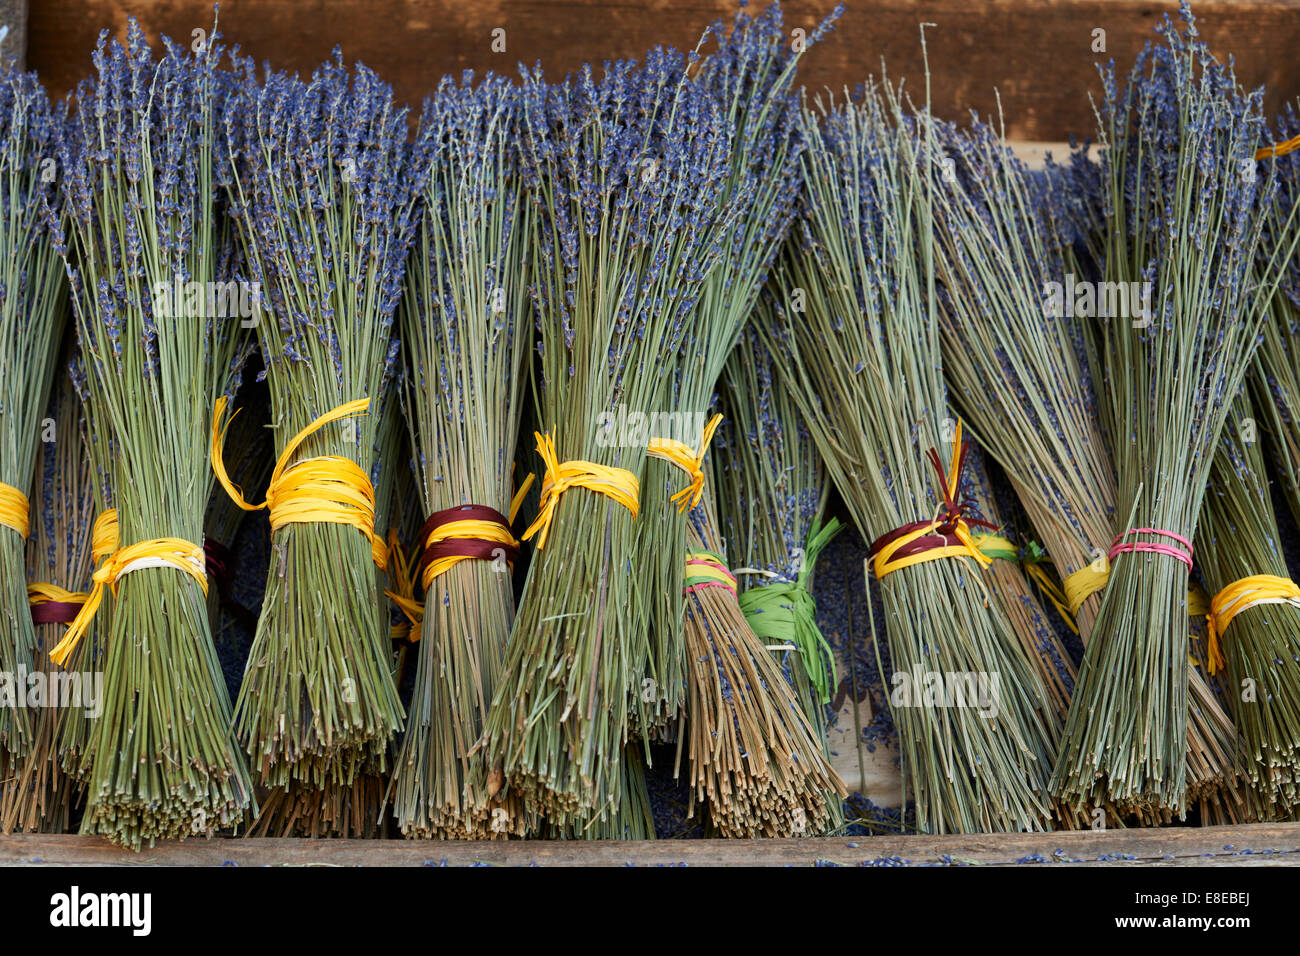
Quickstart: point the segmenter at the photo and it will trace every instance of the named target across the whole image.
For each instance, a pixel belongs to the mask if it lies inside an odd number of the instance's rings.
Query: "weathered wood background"
[[[995,88],[1000,94],[1010,139],[1062,141],[1072,133],[1087,135],[1093,126],[1087,93],[1098,88],[1096,65],[1111,58],[1126,68],[1165,12],[1177,12],[1172,0],[852,0],[848,11],[826,43],[811,53],[802,77],[809,90],[857,85],[885,61],[890,75],[922,88],[919,23],[936,24],[927,32],[935,108],[941,115],[960,120],[971,107],[987,115],[996,109]],[[735,0],[223,0],[220,17],[223,34],[249,54],[282,68],[309,71],[341,43],[347,59],[362,59],[392,82],[399,96],[414,106],[443,74],[467,68],[513,73],[518,62],[540,61],[557,76],[585,62],[636,55],[656,43],[693,47],[704,25],[735,10]],[[68,91],[90,68],[90,53],[101,29],[123,33],[128,16],[138,16],[152,38],[160,32],[188,40],[193,30],[212,26],[212,0],[30,0],[27,62],[57,94]],[[1234,54],[1243,83],[1268,85],[1271,109],[1300,95],[1300,0],[1203,0],[1194,4],[1201,32],[1221,55]],[[785,4],[788,27],[810,30],[834,5],[834,0],[790,0]],[[1093,53],[1094,30],[1105,30],[1106,53]],[[505,52],[493,52],[493,30],[505,29]]]

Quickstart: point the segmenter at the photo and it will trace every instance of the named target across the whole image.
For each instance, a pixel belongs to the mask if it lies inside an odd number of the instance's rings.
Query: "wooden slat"
[[[24,835],[0,837],[0,865],[208,865],[397,866],[489,864],[511,866],[602,866],[687,864],[693,866],[788,866],[828,862],[849,867],[896,858],[910,864],[961,862],[989,865],[1011,865],[1037,854],[1054,863],[1227,866],[1293,864],[1300,861],[1300,824],[1264,824],[1247,826],[960,836],[892,836],[791,840],[692,840],[649,842],[429,842],[348,840],[224,839],[171,842],[134,854],[92,837]]]
[[[857,0],[824,45],[812,51],[802,75],[809,88],[856,86],[885,59],[892,77],[906,77],[915,92],[923,90],[918,23],[937,24],[928,34],[935,106],[942,116],[963,120],[969,107],[990,115],[997,108],[993,90],[999,88],[1011,139],[1064,140],[1072,133],[1085,136],[1094,128],[1087,93],[1099,89],[1095,65],[1112,58],[1127,68],[1164,12],[1176,12],[1176,0]],[[492,0],[224,0],[220,16],[223,32],[252,56],[287,69],[309,71],[341,43],[348,59],[363,59],[391,81],[401,99],[416,105],[441,75],[467,68],[513,73],[517,63],[541,60],[556,77],[584,62],[638,55],[656,42],[691,48],[706,24],[735,10],[733,0]],[[128,15],[137,15],[152,37],[161,32],[188,42],[192,30],[211,26],[211,0],[38,0],[30,12],[28,63],[60,95],[90,69],[90,53],[101,28],[123,33]],[[1270,110],[1300,94],[1300,20],[1294,0],[1198,0],[1195,9],[1202,34],[1220,54],[1235,53],[1242,82],[1268,85]],[[788,26],[809,29],[833,6],[833,0],[791,0],[786,5]],[[1107,53],[1093,53],[1093,29],[1106,30]],[[505,29],[506,52],[492,52],[493,29]]]

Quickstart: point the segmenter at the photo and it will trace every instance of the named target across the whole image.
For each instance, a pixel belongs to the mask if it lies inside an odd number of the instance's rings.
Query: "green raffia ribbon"
[[[833,652],[817,626],[815,600],[806,587],[817,557],[843,526],[839,519],[833,518],[826,525],[812,527],[796,581],[777,581],[753,584],[739,595],[739,605],[753,631],[763,640],[791,644],[798,650],[810,683],[816,690],[822,703],[830,703],[831,689],[837,681]]]

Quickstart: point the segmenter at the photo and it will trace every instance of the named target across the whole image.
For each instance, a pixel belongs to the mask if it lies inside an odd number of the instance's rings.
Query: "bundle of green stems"
[[[632,726],[652,725],[660,696],[653,678],[643,677],[649,653],[637,528],[646,453],[645,436],[610,434],[607,426],[623,408],[644,415],[666,388],[706,278],[722,259],[719,244],[733,218],[722,202],[731,159],[727,118],[709,90],[689,77],[680,53],[652,50],[643,63],[609,63],[599,80],[589,67],[557,86],[530,72],[522,84],[522,159],[530,218],[529,281],[539,336],[536,377],[538,413],[547,434],[537,438],[545,463],[539,517],[523,536],[536,544],[484,731],[483,758],[473,790],[493,796],[505,788],[518,792],[530,812],[544,812],[556,826],[590,811],[617,810],[621,799],[622,759]]]
[[[133,21],[125,45],[102,37],[95,53],[96,75],[79,86],[60,163],[64,213],[68,221],[64,251],[88,387],[89,420],[109,434],[119,547],[101,564],[90,599],[55,654],[66,665],[69,645],[82,643],[102,592],[113,591],[113,611],[101,655],[104,677],[104,709],[95,724],[84,831],[136,848],[145,842],[211,832],[241,823],[250,805],[250,780],[233,737],[231,708],[212,640],[205,595],[208,583],[202,549],[203,515],[212,484],[206,437],[214,407],[241,367],[243,332],[239,317],[212,294],[235,278],[220,274],[220,251],[228,242],[214,171],[228,86],[219,68],[223,52],[214,33],[196,49],[170,44],[156,57]]]
[[[902,751],[905,791],[915,801],[917,826],[928,833],[1043,829],[1051,812],[1046,785],[1060,730],[1045,687],[993,593],[983,566],[991,562],[961,540],[970,538],[967,501],[962,500],[960,432],[944,388],[939,307],[935,290],[933,168],[923,160],[929,122],[906,109],[895,87],[871,82],[858,100],[803,111],[805,209],[777,278],[778,308],[763,328],[766,341],[816,441],[828,471],[861,534],[879,550],[912,534],[922,552],[940,537],[961,550],[897,567],[878,555],[875,570],[884,606],[888,646],[896,678],[924,683],[927,674],[951,675],[976,689],[977,702],[953,692],[930,702],[921,683],[892,709]]]
[[[1185,812],[1188,792],[1187,594],[1196,530],[1208,474],[1229,404],[1251,363],[1280,261],[1255,272],[1261,234],[1257,190],[1272,191],[1269,180],[1240,172],[1252,166],[1262,130],[1259,92],[1245,93],[1228,65],[1220,64],[1197,38],[1191,14],[1184,8],[1185,33],[1165,19],[1162,42],[1145,49],[1122,91],[1112,69],[1104,73],[1105,92],[1099,112],[1104,212],[1104,281],[1126,295],[1093,320],[1107,376],[1104,415],[1113,439],[1118,489],[1107,582],[1083,662],[1051,787],[1060,800],[1081,810],[1110,801],[1149,817]]]
[[[102,702],[102,682],[97,689],[93,670],[68,671],[50,661],[49,655],[77,608],[77,599],[89,590],[92,567],[90,530],[95,512],[94,474],[82,443],[81,406],[70,375],[60,375],[43,426],[31,499],[35,504],[28,556],[30,618],[36,623],[35,665],[41,674],[41,701],[34,702],[32,747],[22,758],[10,758],[0,750],[0,833],[19,831],[54,833],[67,832],[84,786],[63,769],[58,746],[59,716],[63,709],[77,709],[90,716]]]
[[[522,197],[523,176],[516,146],[521,123],[519,87],[502,78],[488,77],[479,83],[444,81],[424,105],[414,164],[422,206],[401,313],[406,369],[405,393],[411,446],[415,451],[418,495],[401,503],[415,515],[423,540],[410,541],[414,591],[423,597],[409,722],[396,763],[389,797],[404,834],[423,837],[487,837],[523,834],[526,820],[518,794],[504,791],[499,780],[472,771],[491,701],[501,679],[515,606],[512,569],[519,545],[510,528],[516,455],[531,339],[527,290],[531,206]],[[448,534],[446,548],[478,551],[477,557],[423,559],[427,549],[436,550]],[[487,520],[489,527],[456,531],[454,521]]]
[[[37,451],[66,318],[66,285],[50,206],[55,203],[54,170],[63,114],[62,107],[53,108],[36,77],[18,72],[11,62],[0,66],[0,389],[0,673],[6,675],[6,691],[0,695],[0,752],[16,759],[28,753],[33,743],[35,714],[21,704],[21,689],[11,686],[20,674],[33,672],[36,636],[27,605],[27,581],[24,563],[26,541],[33,518],[30,500]]]
[[[237,705],[237,730],[264,787],[350,785],[358,774],[381,766],[405,717],[392,677],[390,633],[375,566],[386,564],[386,546],[375,522],[372,476],[384,381],[396,367],[398,344],[392,332],[414,217],[407,183],[406,111],[396,104],[390,87],[363,65],[349,71],[339,53],[307,79],[270,71],[259,81],[250,63],[241,63],[242,78],[226,121],[232,159],[225,180],[250,277],[259,285],[265,312],[256,329],[269,383],[276,463],[267,497],[273,545],[268,585]]]
[[[821,552],[842,527],[838,519],[825,520],[830,483],[812,438],[789,394],[781,385],[769,355],[755,329],[744,332],[724,371],[721,401],[725,421],[715,442],[712,473],[717,483],[717,509],[739,590],[739,605],[751,629],[777,657],[828,763],[831,756],[826,736],[827,706],[837,682],[834,655],[817,625],[811,578]],[[843,825],[843,816],[837,796],[827,794],[829,830]]]

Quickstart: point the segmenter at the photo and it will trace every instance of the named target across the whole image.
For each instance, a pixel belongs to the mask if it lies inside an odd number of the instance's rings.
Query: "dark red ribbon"
[[[54,601],[48,601],[31,605],[31,614],[33,622],[38,625],[47,623],[70,624],[75,620],[83,606],[79,603]]]
[[[443,557],[460,556],[484,560],[494,560],[502,551],[506,560],[512,563],[518,558],[519,550],[518,545],[507,545],[499,542],[472,538],[452,538],[425,547],[414,572],[414,578],[417,583],[422,580],[424,569],[432,562]],[[478,520],[496,523],[508,529],[510,524],[506,516],[490,507],[468,504],[441,510],[429,516],[419,533],[418,541],[425,542],[440,527],[453,522],[465,520]]]
[[[869,558],[898,538],[933,525],[934,533],[919,537],[898,550],[891,556],[891,560],[904,558],[931,550],[951,546],[964,546],[955,533],[958,523],[964,520],[966,524],[996,530],[997,526],[989,522],[967,516],[974,507],[974,501],[968,497],[957,499],[949,491],[948,482],[936,449],[931,448],[927,456],[937,473],[943,497],[936,520],[912,522],[885,534],[873,541],[869,549]],[[961,488],[960,477],[964,469],[970,444],[963,442],[958,455],[955,487]]]

